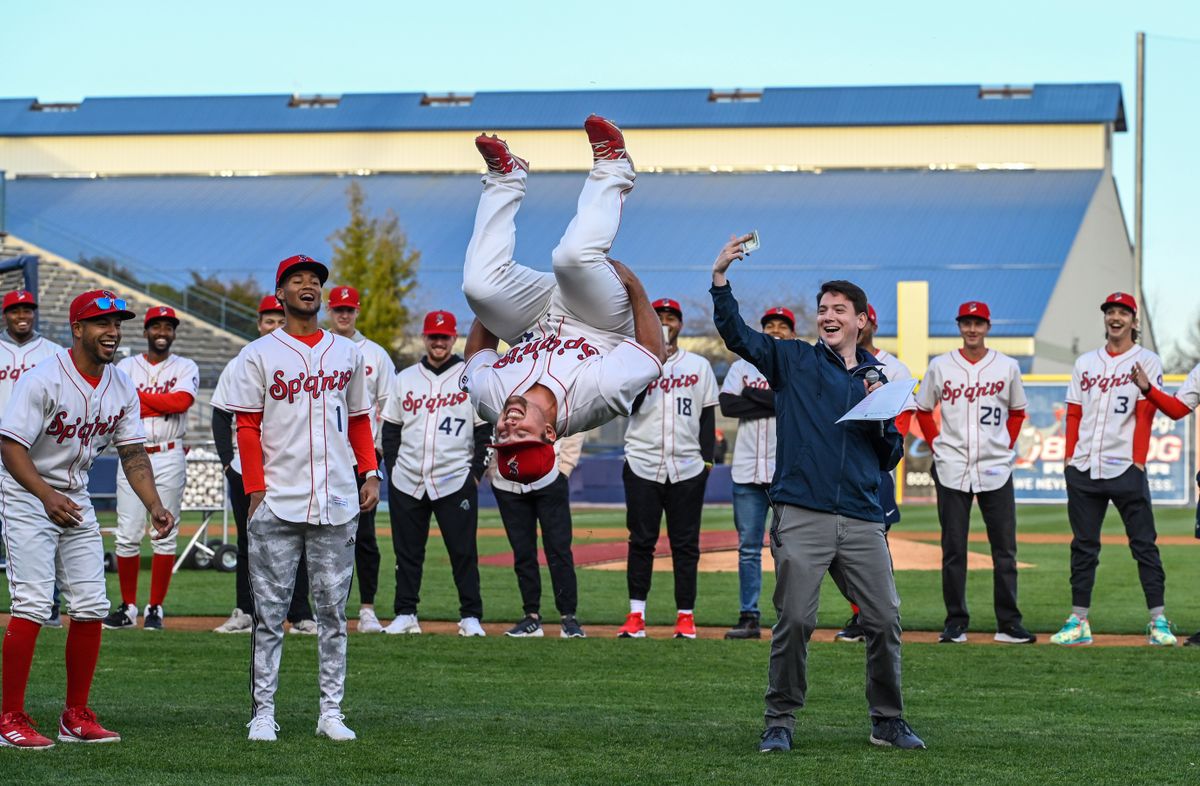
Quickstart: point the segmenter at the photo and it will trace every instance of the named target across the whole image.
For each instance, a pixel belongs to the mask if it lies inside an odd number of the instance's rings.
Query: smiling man
[[[751,236],[734,237],[722,248],[712,268],[712,294],[716,326],[727,347],[756,367],[774,391],[777,423],[776,470],[770,493],[776,511],[770,534],[777,579],[774,600],[778,618],[772,637],[762,752],[790,751],[796,711],[804,706],[807,690],[806,662],[808,641],[815,627],[821,583],[832,565],[841,570],[851,599],[860,606],[867,653],[867,691],[873,744],[913,749],[926,746],[902,717],[899,601],[885,535],[884,512],[877,496],[880,474],[893,468],[902,456],[902,441],[893,422],[835,421],[881,383],[867,384],[865,374],[881,364],[856,342],[867,321],[867,298],[862,289],[848,281],[826,281],[817,298],[817,342],[781,341],[749,328],[741,317],[725,271],[745,254],[743,245]]]

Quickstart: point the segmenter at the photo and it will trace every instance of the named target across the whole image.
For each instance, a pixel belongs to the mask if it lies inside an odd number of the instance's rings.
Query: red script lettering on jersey
[[[455,406],[466,401],[468,397],[467,392],[458,392],[433,396],[419,395],[414,397],[413,392],[408,391],[402,403],[402,407],[405,412],[416,412],[423,409],[431,413],[443,407]]]
[[[172,392],[177,382],[177,377],[174,377],[169,380],[158,384],[139,384],[137,387],[138,391],[153,394],[166,394]]]
[[[1004,381],[983,382],[967,385],[952,385],[951,381],[946,381],[943,386],[942,395],[942,405],[954,405],[961,398],[968,402],[973,402],[984,397],[998,395],[1004,390],[1006,385]]]
[[[34,366],[27,366],[23,365],[17,366],[7,366],[0,368],[0,382],[9,379],[15,381],[25,372],[31,370]]]
[[[657,388],[662,389],[664,393],[669,392],[676,389],[695,386],[699,381],[699,374],[687,374],[685,375],[672,375],[668,377],[662,377],[650,383],[647,390],[652,391]]]
[[[308,394],[314,400],[319,399],[323,392],[334,390],[344,390],[351,379],[352,370],[336,370],[327,374],[321,369],[314,376],[301,372],[289,380],[283,370],[276,370],[273,376],[274,381],[268,391],[269,395],[275,400],[282,401],[286,399],[289,404],[294,402],[296,397],[302,393]]]
[[[1093,376],[1084,371],[1081,376],[1080,384],[1081,388],[1081,392],[1087,392],[1094,387],[1098,387],[1102,393],[1108,391],[1109,389],[1119,387],[1131,383],[1132,379],[1131,373],[1102,375]]]
[[[766,379],[761,378],[751,379],[743,374],[742,383],[744,388],[764,389],[769,389],[770,387]]]
[[[576,359],[582,360],[600,353],[582,337],[573,338],[563,341],[557,334],[542,339],[525,343],[512,348],[502,357],[493,364],[494,368],[501,369],[511,364],[521,364],[526,357],[531,357],[534,361],[538,360],[542,352],[552,352],[560,356],[571,350],[577,350]]]
[[[123,407],[118,414],[102,419],[98,417],[85,423],[82,418],[77,417],[72,421],[68,422],[70,415],[67,411],[61,410],[54,415],[46,429],[45,435],[56,438],[56,442],[60,444],[69,439],[79,439],[85,447],[90,445],[91,439],[98,436],[103,436],[115,431],[118,423],[125,416],[126,412]]]

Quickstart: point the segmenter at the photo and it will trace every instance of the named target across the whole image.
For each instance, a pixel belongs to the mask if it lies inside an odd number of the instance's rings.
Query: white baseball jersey
[[[558,333],[543,332],[542,336],[514,346],[502,356],[492,350],[478,351],[468,361],[460,381],[461,388],[469,393],[471,404],[486,422],[494,424],[499,420],[508,396],[522,394],[537,383],[551,390],[557,401],[556,435],[565,436],[597,427],[620,415],[628,415],[634,399],[661,373],[662,366],[654,355],[631,340],[623,340],[605,352],[573,324],[560,320]]]
[[[1013,358],[991,349],[976,363],[969,362],[958,349],[931,359],[917,398],[918,409],[931,413],[940,402],[941,408],[941,428],[932,445],[939,482],[946,487],[972,493],[996,490],[1004,486],[1011,475],[1014,456],[1007,427],[1008,412],[1027,409],[1027,401],[1018,364]]]
[[[775,467],[776,443],[776,417],[739,420],[731,465],[731,475],[734,482],[745,484],[768,484],[772,483]],[[739,396],[746,388],[769,389],[768,382],[758,369],[744,359],[738,359],[729,368],[720,392]]]
[[[391,482],[398,490],[419,499],[427,494],[432,501],[459,491],[468,478],[474,451],[474,427],[481,423],[465,392],[459,388],[459,378],[466,364],[460,358],[455,358],[438,375],[419,362],[396,373],[382,418],[402,427],[401,444],[391,475]]]
[[[1196,410],[1200,405],[1200,365],[1196,365],[1187,376],[1184,382],[1180,388],[1175,394],[1176,397],[1192,410]]]
[[[685,480],[699,475],[705,469],[700,450],[700,418],[703,408],[718,405],[718,390],[711,366],[702,356],[679,349],[665,363],[660,377],[650,383],[647,394],[637,413],[630,418],[625,435],[625,457],[633,473],[641,478],[661,483]]]
[[[0,334],[0,415],[2,415],[12,394],[14,386],[22,374],[32,369],[40,361],[53,356],[64,348],[37,334],[23,344],[17,344],[5,329]]]
[[[0,434],[25,445],[40,476],[51,486],[66,493],[85,493],[90,469],[95,458],[112,442],[119,446],[144,442],[139,400],[133,382],[119,369],[105,364],[100,382],[95,388],[78,372],[68,351],[63,351],[21,375],[0,425]]]
[[[240,359],[240,354],[229,361],[220,374],[210,400],[210,405],[227,412],[233,412],[229,405],[229,393],[237,373],[237,365]],[[236,436],[236,423],[235,421],[232,447],[233,455],[230,466],[236,473],[241,474],[241,465]]]
[[[913,379],[913,375],[907,366],[896,357],[885,350],[880,349],[875,352],[876,360],[884,366],[884,375],[888,382],[899,382]],[[910,395],[901,411],[910,411],[918,408],[915,396]]]
[[[1068,463],[1079,471],[1088,473],[1092,479],[1112,479],[1124,473],[1133,462],[1134,436],[1136,421],[1136,404],[1144,397],[1132,380],[1131,370],[1134,363],[1139,363],[1153,385],[1162,387],[1162,366],[1160,358],[1153,352],[1135,344],[1131,349],[1115,357],[1110,355],[1104,347],[1080,356],[1075,363],[1066,398],[1067,404],[1079,404],[1082,408],[1078,442]]]
[[[139,392],[158,394],[186,392],[195,400],[199,389],[199,372],[196,363],[185,357],[173,354],[158,364],[151,364],[144,354],[139,353],[123,359],[117,363],[117,367],[128,375],[134,382]],[[187,412],[143,418],[143,423],[149,445],[157,445],[171,441],[181,441],[186,433]]]
[[[381,345],[368,339],[357,331],[352,339],[363,355],[368,395],[375,409],[375,414],[372,420],[372,435],[377,445],[379,445],[382,415],[396,372],[394,364],[387,352]]]
[[[357,486],[354,471],[356,460],[348,438],[348,418],[373,412],[366,388],[363,356],[351,340],[325,331],[312,348],[280,329],[249,343],[242,351],[227,399],[231,412],[262,413],[262,448],[266,489],[264,501],[275,516],[288,522],[339,525],[354,519],[359,511]]]

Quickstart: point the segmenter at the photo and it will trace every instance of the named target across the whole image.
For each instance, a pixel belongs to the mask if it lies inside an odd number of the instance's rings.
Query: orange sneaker
[[[60,725],[58,739],[63,742],[100,743],[120,742],[121,738],[118,733],[104,728],[98,721],[95,714],[90,708],[84,707],[67,708],[60,717]]]
[[[645,638],[645,623],[643,614],[639,612],[632,612],[627,615],[626,621],[618,631],[618,638]]]
[[[0,716],[0,747],[10,747],[34,750],[42,750],[52,748],[55,743],[48,738],[42,735],[33,727],[31,719],[25,712],[15,711]]]
[[[677,616],[677,620],[674,632],[674,638],[696,639],[697,635],[693,614],[681,612]]]

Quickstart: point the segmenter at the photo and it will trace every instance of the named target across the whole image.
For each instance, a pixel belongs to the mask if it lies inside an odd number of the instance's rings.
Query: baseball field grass
[[[128,631],[106,634],[92,700],[103,720],[126,736],[121,745],[76,747],[63,744],[41,753],[0,750],[0,773],[11,783],[553,783],[752,783],[811,782],[972,783],[1200,781],[1194,718],[1200,713],[1200,648],[955,646],[909,643],[904,648],[906,715],[931,749],[907,753],[868,745],[861,645],[812,644],[809,705],[799,716],[793,754],[767,757],[757,753],[768,650],[767,642],[642,640],[464,639],[443,634],[415,637],[351,636],[345,715],[361,739],[344,745],[316,739],[316,645],[311,637],[287,636],[278,705],[279,743],[246,743],[248,637],[169,630],[174,616],[227,614],[233,603],[232,575],[183,570],[172,585],[163,634]],[[1021,601],[1027,625],[1043,637],[1057,628],[1069,609],[1066,544],[1021,544]],[[1092,615],[1097,633],[1141,633],[1146,613],[1133,562],[1123,545],[1105,545]],[[1200,547],[1181,542],[1161,547],[1168,576],[1167,610],[1187,635],[1200,625]],[[63,696],[62,631],[46,630],[40,639],[28,696],[29,711],[44,731],[53,729]],[[585,624],[619,624],[627,610],[623,572],[580,569],[580,615]],[[906,630],[941,630],[943,614],[938,571],[900,571],[897,575]],[[457,604],[443,546],[431,537],[421,611],[422,619],[456,620]],[[702,625],[728,625],[736,616],[736,574],[702,574],[696,620]],[[486,619],[515,621],[521,609],[511,568],[482,568]],[[990,571],[971,572],[972,639],[991,638]],[[1067,533],[1061,507],[1022,507],[1021,533]],[[577,543],[594,531],[611,540],[624,521],[620,511],[580,511],[576,517]],[[651,624],[668,624],[673,617],[670,573],[656,573],[648,612]],[[1191,511],[1157,511],[1161,535],[1191,535]],[[937,530],[933,509],[909,506],[900,527],[913,532]],[[826,585],[820,624],[835,627],[846,617],[845,602]],[[384,537],[380,616],[388,621],[392,601],[390,543]],[[706,511],[705,528],[730,528],[728,509]],[[480,537],[481,554],[508,551],[503,536]],[[545,615],[556,620],[545,575]],[[480,527],[499,527],[498,518],[488,512]],[[1120,523],[1111,515],[1107,533],[1120,534]],[[768,608],[772,581],[767,575],[763,594]]]

